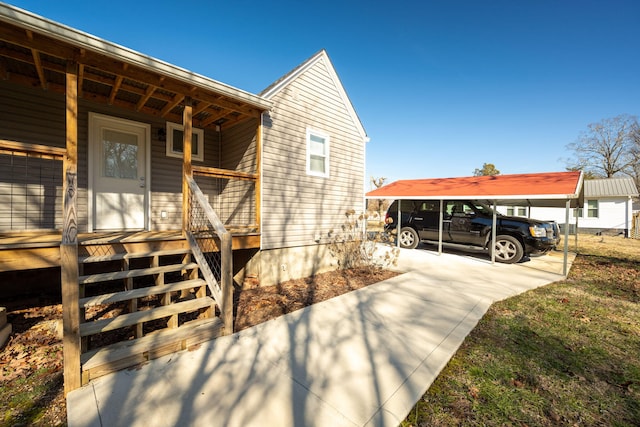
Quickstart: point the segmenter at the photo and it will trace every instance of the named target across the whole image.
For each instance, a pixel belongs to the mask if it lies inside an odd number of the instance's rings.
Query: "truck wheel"
[[[507,263],[515,263],[521,260],[523,256],[523,248],[520,242],[514,237],[506,235],[500,235],[496,237],[496,242],[494,246],[495,250],[495,258],[498,262]]]
[[[409,227],[403,227],[400,232],[399,238],[400,246],[403,248],[412,249],[416,248],[419,242],[419,238],[417,232],[413,228]]]

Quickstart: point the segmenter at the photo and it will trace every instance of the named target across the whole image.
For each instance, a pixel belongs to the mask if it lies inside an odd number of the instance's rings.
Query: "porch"
[[[0,197],[4,214],[0,230],[0,272],[23,271],[46,268],[60,268],[63,309],[65,368],[65,392],[70,391],[100,376],[174,352],[190,348],[208,340],[233,332],[233,251],[241,249],[256,249],[260,248],[259,215],[257,199],[259,184],[257,174],[203,166],[192,166],[187,155],[182,163],[182,192],[177,210],[182,227],[160,230],[80,232],[77,174],[69,169],[69,150],[9,140],[0,140],[0,161],[4,166],[0,175]],[[182,144],[188,149],[191,142],[186,135]],[[213,203],[223,215],[223,221],[213,208]]]
[[[59,267],[63,310],[65,394],[99,375],[129,366],[233,332],[233,249],[260,248],[261,114],[271,106],[267,100],[8,5],[0,4],[0,91],[0,245],[0,271],[22,271],[36,268]]]

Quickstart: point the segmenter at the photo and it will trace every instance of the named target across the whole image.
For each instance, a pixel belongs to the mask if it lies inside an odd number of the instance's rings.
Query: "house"
[[[369,140],[325,50],[320,51],[258,95],[252,94],[0,2],[0,271],[5,283],[20,282],[27,271],[43,273],[62,288],[66,392],[105,373],[233,332],[233,292],[247,276],[265,286],[290,278],[307,276],[333,267],[336,263],[327,255],[328,231],[341,228],[346,210],[363,211],[365,143]],[[123,340],[98,347],[95,336],[125,331]],[[117,307],[120,314],[113,318],[99,317],[104,306]]]
[[[263,115],[262,192],[262,210],[260,268],[260,280],[275,283],[294,277],[305,277],[332,268],[332,260],[328,253],[327,246],[330,231],[339,230],[345,221],[345,211],[364,212],[365,148],[368,137],[325,51],[320,51],[292,71],[263,91],[260,95],[273,103],[273,107]]]
[[[632,227],[633,213],[632,209],[633,199],[638,197],[638,191],[632,178],[622,177],[620,178],[594,179],[584,181],[584,207],[573,209],[570,214],[569,222],[570,232],[574,234],[576,226],[580,232],[591,233],[622,234],[629,238]],[[505,215],[525,216],[545,220],[554,220],[562,226],[566,221],[566,214],[564,209],[560,208],[527,206],[499,206],[498,210]]]

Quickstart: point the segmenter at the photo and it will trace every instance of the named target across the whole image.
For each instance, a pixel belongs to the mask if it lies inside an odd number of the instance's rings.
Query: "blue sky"
[[[622,114],[640,115],[640,0],[522,0],[380,1],[376,0],[282,1],[191,1],[111,0],[107,2],[33,0],[8,3],[250,92],[257,93],[322,48],[326,49],[371,140],[367,147],[367,176],[386,177],[388,183],[398,179],[469,176],[484,163],[494,163],[502,173],[565,171],[566,145],[575,140],[588,124]]]

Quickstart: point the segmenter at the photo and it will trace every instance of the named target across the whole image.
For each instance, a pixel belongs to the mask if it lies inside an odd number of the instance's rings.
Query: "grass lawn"
[[[577,257],[567,279],[494,304],[465,341],[456,354],[400,426],[543,426],[640,426],[640,241],[618,237],[580,235]]]

